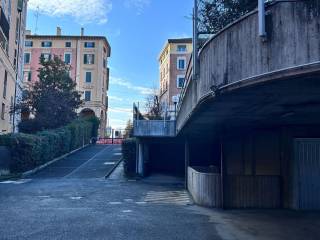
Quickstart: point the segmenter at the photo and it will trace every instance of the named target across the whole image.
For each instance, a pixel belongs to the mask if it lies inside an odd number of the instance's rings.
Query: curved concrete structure
[[[261,118],[261,113],[256,112],[261,108],[265,108],[269,103],[269,108],[264,114],[271,114],[279,118],[284,115],[290,115],[295,109],[289,111],[280,106],[292,103],[300,105],[304,103],[315,103],[320,96],[315,89],[320,89],[318,82],[314,77],[319,76],[320,68],[320,19],[317,10],[312,9],[304,2],[278,2],[267,7],[267,39],[262,39],[258,33],[258,12],[254,11],[228,26],[212,38],[204,45],[199,54],[200,62],[200,78],[196,81],[189,78],[180,103],[177,121],[177,133],[187,132],[195,134],[200,131],[207,131],[208,127],[212,128],[214,124],[225,124],[228,119],[239,117],[234,113],[244,112],[239,108],[244,107],[249,116],[241,116],[240,122],[248,122],[252,118]],[[315,95],[305,94],[299,97],[299,102],[297,102],[299,92],[303,89]],[[287,94],[286,99],[280,99]],[[192,130],[187,126],[192,125]]]

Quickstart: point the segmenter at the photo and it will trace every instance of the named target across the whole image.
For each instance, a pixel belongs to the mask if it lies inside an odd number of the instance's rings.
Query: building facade
[[[166,113],[168,111],[170,116],[174,115],[175,107],[174,99],[178,99],[180,93],[185,81],[185,77],[187,66],[189,62],[191,56],[192,50],[192,38],[184,38],[182,39],[170,39],[166,42],[165,46],[161,52],[158,61],[159,61],[160,85],[160,100],[165,109]]]
[[[15,131],[15,127],[18,120],[16,116],[10,113],[10,110],[14,108],[16,100],[21,95],[22,91],[23,65],[23,53],[26,22],[27,6],[27,0],[2,0],[0,3],[0,105],[0,134],[9,133]]]
[[[24,82],[26,86],[31,85],[38,80],[38,74],[37,70],[41,67],[39,61],[41,56],[48,60],[56,56],[61,57],[65,62],[71,66],[70,76],[77,84],[77,90],[82,93],[84,104],[78,111],[79,115],[96,115],[100,120],[100,125],[99,136],[104,138],[107,120],[108,98],[107,93],[109,86],[109,76],[108,59],[111,53],[110,45],[105,37],[97,36],[84,36],[82,28],[81,36],[67,36],[61,34],[61,30],[58,26],[56,35],[27,35],[25,43],[24,64]]]

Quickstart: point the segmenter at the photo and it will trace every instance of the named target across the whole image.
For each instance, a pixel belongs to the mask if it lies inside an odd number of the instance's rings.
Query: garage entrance
[[[296,203],[297,209],[308,210],[320,210],[320,138],[315,138],[313,139],[295,139],[295,160],[296,164],[295,175],[296,176],[295,181]]]
[[[166,141],[150,142],[148,144],[148,159],[146,163],[146,171],[147,175],[154,174],[163,174],[181,177],[184,177],[185,171],[184,148],[184,144],[177,142],[171,140],[168,144]]]

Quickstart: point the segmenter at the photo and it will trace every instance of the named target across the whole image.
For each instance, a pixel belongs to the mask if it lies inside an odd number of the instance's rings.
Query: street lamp
[[[176,120],[177,106],[177,105],[179,101],[179,97],[176,95],[172,97],[172,102],[174,103],[175,109],[175,113],[174,117]]]

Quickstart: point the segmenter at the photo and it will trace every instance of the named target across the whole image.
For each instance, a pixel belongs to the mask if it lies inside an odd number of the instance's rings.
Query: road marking
[[[63,177],[63,178],[67,178],[69,177],[77,171],[82,168],[86,165],[93,160],[94,160],[95,157],[106,150],[110,148],[110,146],[108,146],[106,147],[97,153],[87,161],[85,162],[75,169],[70,173]]]
[[[122,213],[131,213],[133,211],[131,210],[123,210]]]
[[[116,164],[116,162],[105,162],[104,165],[112,165]]]
[[[120,202],[109,202],[110,205],[119,205],[123,203]]]
[[[147,202],[142,201],[140,202],[136,202],[136,204],[141,205],[147,204]]]
[[[114,153],[113,155],[117,156],[121,156],[123,154],[121,153]]]
[[[75,200],[80,200],[84,197],[79,196],[77,197],[70,197],[70,199]]]
[[[23,184],[28,182],[32,180],[30,179],[19,179],[21,180],[13,181],[11,180],[0,182],[2,184]]]

